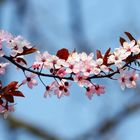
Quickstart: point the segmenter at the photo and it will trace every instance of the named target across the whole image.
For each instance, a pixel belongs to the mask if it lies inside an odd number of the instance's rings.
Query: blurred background
[[[98,83],[105,84],[107,93],[99,97],[95,96],[90,102],[85,95],[85,90],[72,83],[70,97],[65,97],[59,100],[55,97],[44,99],[43,96],[45,90],[41,84],[32,90],[25,87],[22,90],[26,97],[25,99],[17,98],[15,103],[17,103],[15,112],[5,121],[2,116],[0,119],[0,140],[135,140],[140,139],[140,103],[139,84],[135,90],[133,89],[122,91],[117,81],[106,80],[95,81]],[[47,50],[52,54],[56,53],[58,49],[67,48],[72,51],[75,47],[80,52],[84,51],[88,53],[91,52],[95,52],[96,49],[101,49],[103,53],[110,46],[112,50],[116,47],[119,47],[119,37],[122,36],[124,31],[130,32],[138,39],[140,36],[140,10],[139,6],[140,2],[139,0],[105,0],[107,1],[99,0],[39,0],[0,0],[0,28],[8,31],[16,35],[21,35],[27,39],[41,51]],[[13,80],[17,79],[21,82],[24,78],[23,73],[16,73],[14,65],[13,67],[9,67],[8,71],[4,78],[2,79],[6,84]],[[52,79],[46,78],[46,83],[50,83]],[[31,60],[30,57],[26,58]]]

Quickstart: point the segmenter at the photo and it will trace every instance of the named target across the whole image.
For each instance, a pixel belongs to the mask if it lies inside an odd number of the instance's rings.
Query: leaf
[[[96,55],[97,59],[102,58],[103,58],[100,50],[96,50]]]
[[[4,96],[7,101],[11,103],[14,103],[14,99],[12,95],[8,94],[5,94]]]
[[[137,56],[136,54],[136,59],[140,59],[140,54],[138,54]]]
[[[3,88],[7,93],[9,90],[16,89],[16,87],[18,83],[17,81],[14,81],[9,84],[4,88]]]
[[[21,63],[21,62],[25,64],[26,65],[27,65],[27,61],[26,63],[25,59],[18,57],[17,59],[16,57],[16,62]]]
[[[128,32],[125,32],[126,36],[128,37],[130,41],[135,40],[136,41],[134,37]]]
[[[127,41],[123,38],[121,36],[120,38],[120,43],[122,47],[123,45],[123,43]]]
[[[67,60],[69,55],[69,53],[68,49],[63,48],[63,49],[57,51],[57,52],[56,56],[60,58],[61,59]]]
[[[14,96],[25,97],[22,92],[18,91],[13,91],[9,93]]]
[[[23,49],[25,50],[21,53],[17,55],[17,56],[30,54],[36,52],[38,50],[35,48],[31,48],[29,49],[25,47]]]
[[[111,48],[108,48],[108,49],[105,54],[103,60],[104,65],[107,65],[108,57],[110,53]]]

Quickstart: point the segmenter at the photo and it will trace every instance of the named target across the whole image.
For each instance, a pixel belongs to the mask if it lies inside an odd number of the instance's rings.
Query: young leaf
[[[16,89],[16,87],[18,83],[17,81],[14,81],[12,82],[5,87],[4,88],[4,89],[7,93],[9,90]]]
[[[97,59],[102,58],[103,58],[100,50],[96,50],[96,55]]]
[[[14,91],[9,93],[14,96],[25,97],[22,92],[18,91]]]
[[[30,54],[36,52],[38,50],[36,48],[32,48],[28,49],[29,48],[22,48],[24,49],[23,53],[17,55],[17,56]]]
[[[135,39],[129,32],[125,32],[126,36],[128,37],[130,41],[135,40]]]
[[[26,65],[27,65],[27,62],[22,58],[18,57],[18,59],[17,57],[15,61],[18,63],[22,63],[21,62]]]
[[[104,56],[103,61],[104,65],[107,65],[108,57],[110,53],[111,48],[109,48],[106,52]]]
[[[63,49],[57,51],[57,52],[56,56],[60,58],[61,59],[67,60],[69,55],[69,53],[68,49],[63,48]]]
[[[122,47],[123,45],[123,43],[127,41],[123,38],[121,36],[120,38],[120,43]]]
[[[8,94],[5,94],[4,96],[7,101],[11,103],[14,103],[14,99],[12,95]]]

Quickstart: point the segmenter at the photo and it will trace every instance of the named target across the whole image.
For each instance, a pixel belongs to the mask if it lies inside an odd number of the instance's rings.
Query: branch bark
[[[128,104],[128,106],[127,106],[121,111],[113,117],[108,120],[106,120],[102,122],[99,124],[97,125],[100,127],[93,128],[86,133],[80,136],[78,139],[83,140],[85,140],[89,138],[99,138],[103,137],[114,129],[126,119],[131,115],[136,112],[140,110],[140,103],[136,103],[134,104]]]
[[[23,129],[32,134],[37,136],[38,137],[43,138],[45,140],[60,140],[60,139],[44,130],[44,129],[39,128],[36,126],[28,123],[24,121],[18,119],[11,116],[9,116],[6,122],[7,122],[10,127],[16,130],[17,129]]]

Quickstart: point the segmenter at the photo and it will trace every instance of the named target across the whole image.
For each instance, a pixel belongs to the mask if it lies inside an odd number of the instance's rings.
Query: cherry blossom
[[[37,81],[34,79],[36,75],[34,74],[29,74],[31,75],[27,75],[25,80],[22,81],[22,84],[26,84],[26,82],[28,86],[30,89],[34,88],[32,87],[37,85]]]
[[[23,52],[24,48],[28,48],[28,49],[32,48],[32,47],[28,41],[24,39],[20,36],[18,36],[16,37],[11,40],[10,39],[9,46],[11,48],[12,52],[11,51],[11,56],[14,57],[18,54],[24,53]]]
[[[44,97],[48,97],[48,95],[51,96],[50,92],[51,92],[56,88],[57,82],[55,81],[53,82],[48,86],[46,86],[46,90],[44,94]]]
[[[91,85],[86,88],[86,96],[91,100],[93,95],[95,92],[95,86],[91,84]]]
[[[96,54],[92,53],[88,54],[84,52],[79,53],[75,50],[72,52],[65,48],[58,50],[54,56],[47,51],[41,53],[35,48],[31,45],[32,44],[23,38],[24,37],[18,36],[14,37],[9,33],[5,31],[1,30],[0,33],[0,57],[13,64],[19,69],[23,71],[26,78],[21,82],[13,81],[6,86],[2,88],[2,83],[0,80],[0,113],[8,113],[14,110],[14,105],[13,107],[14,100],[14,96],[24,97],[24,94],[17,89],[26,84],[31,89],[38,84],[35,78],[36,75],[40,81],[45,88],[44,98],[50,96],[55,95],[59,98],[70,95],[69,90],[70,86],[69,81],[75,82],[78,85],[86,89],[86,96],[90,99],[92,99],[93,95],[100,95],[105,93],[105,86],[100,84],[93,83],[93,80],[107,78],[113,80],[118,80],[122,89],[129,88],[135,88],[138,80],[139,80],[139,75],[138,71],[140,71],[139,67],[140,65],[139,58],[140,60],[140,40],[134,39],[130,33],[126,32],[125,33],[129,40],[128,43],[124,38],[120,37],[120,42],[121,46],[117,48],[113,51],[111,51],[111,48],[108,48],[104,54],[99,50],[96,51]],[[37,51],[36,57],[34,62],[28,63],[24,56],[26,55],[35,53]],[[7,62],[3,63],[1,61],[0,66],[0,75],[5,75],[5,69],[8,64]],[[55,79],[50,85],[46,85],[46,81],[41,77],[49,77]],[[2,50],[5,50],[3,43],[7,42],[6,43],[6,47],[12,52],[8,55]],[[28,71],[30,74],[25,75]]]
[[[133,40],[130,42],[124,42],[123,44],[123,48],[126,52],[124,53],[128,55],[126,56],[128,56],[132,53],[136,54],[135,55],[139,53],[140,51],[139,45],[134,45],[137,43],[135,42],[137,41]]]
[[[36,58],[36,63],[41,64],[39,65],[44,65],[45,68],[48,68],[49,66],[49,60],[51,56],[50,55],[46,50],[43,54],[42,52],[42,54],[38,51]]]
[[[120,78],[119,76],[118,80],[121,85],[122,90],[124,90],[127,84],[127,75],[122,69],[120,72]]]
[[[136,72],[136,71],[131,72],[127,72],[127,73],[121,70],[120,72],[120,76],[119,79],[118,79],[121,85],[121,87],[124,91],[125,87],[130,88],[135,88],[136,87],[136,83],[138,79],[139,76],[138,75]]]
[[[58,96],[56,97],[60,99],[62,96],[69,96],[69,94],[70,94],[68,89],[69,87],[69,85],[64,85],[66,84],[59,82],[61,83],[56,83],[56,89],[54,90],[54,94]]]
[[[56,74],[60,77],[63,77],[67,74],[65,68],[60,68],[57,72]]]
[[[74,80],[79,86],[84,87],[82,86],[86,86],[90,83],[87,79],[86,81],[87,77],[87,76],[82,75],[81,73],[77,73],[74,78]]]
[[[41,63],[37,62],[34,62],[32,65],[32,67],[35,71],[35,69],[39,69],[41,67]]]
[[[12,38],[13,40],[13,36],[8,32],[4,30],[0,30],[0,41],[3,41],[1,42],[6,41],[7,42],[11,40]]]
[[[1,75],[5,74],[5,68],[10,64],[8,63],[0,63],[0,75]]]
[[[105,93],[105,86],[103,85],[95,85],[95,92],[98,96]]]
[[[129,55],[126,54],[124,49],[122,48],[116,48],[114,52],[114,53],[109,56],[108,61],[109,64],[114,63],[115,63],[115,65],[119,68],[121,68],[123,65],[123,60]]]
[[[101,58],[97,59],[95,62],[94,60],[93,67],[94,65],[93,72],[96,76],[97,75],[102,71],[104,72],[108,72],[109,71],[108,67],[103,64],[103,60],[104,59]]]
[[[135,88],[136,87],[136,83],[139,77],[139,75],[135,72],[137,71],[133,71],[133,72],[127,74],[128,78],[128,81],[126,85],[128,88]]]

